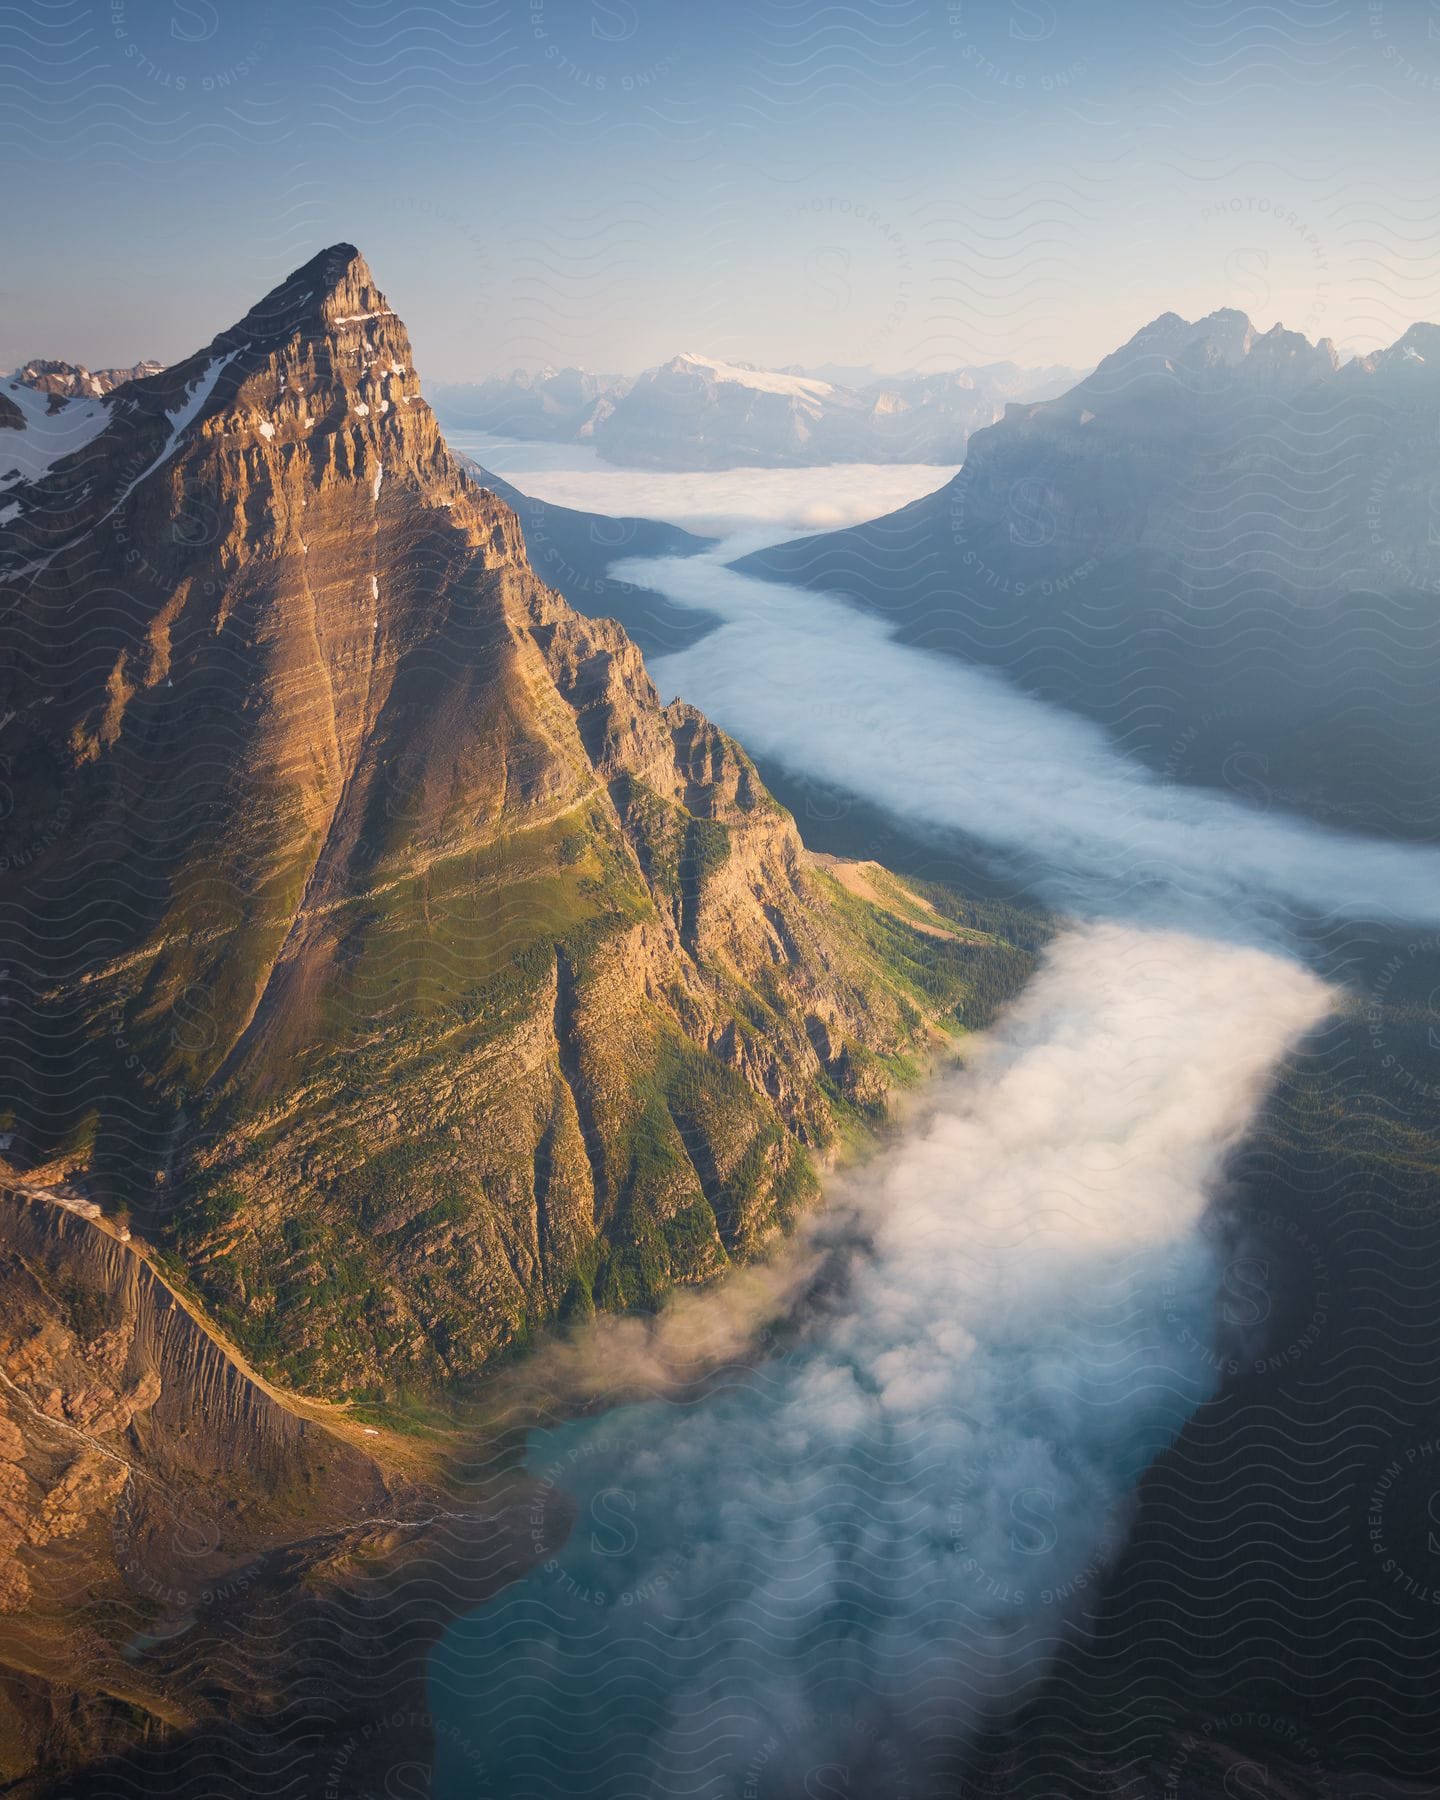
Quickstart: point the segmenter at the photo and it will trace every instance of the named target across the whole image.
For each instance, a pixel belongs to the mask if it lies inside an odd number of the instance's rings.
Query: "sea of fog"
[[[1116,754],[1098,728],[1021,694],[993,675],[896,643],[883,623],[836,599],[742,577],[725,565],[738,551],[810,526],[820,503],[853,517],[872,475],[871,514],[915,496],[908,471],[799,470],[786,490],[772,471],[664,478],[582,466],[531,472],[498,465],[524,488],[584,509],[723,522],[733,541],[706,556],[621,565],[620,574],[719,618],[717,630],[652,668],[662,691],[692,700],[769,762],[854,793],[922,832],[991,846],[1039,898],[1068,917],[1024,995],[935,1087],[900,1138],[872,1163],[830,1183],[826,1210],[790,1256],[824,1256],[826,1302],[704,1394],[665,1390],[668,1329],[605,1322],[554,1356],[553,1378],[580,1399],[633,1392],[636,1365],[651,1356],[651,1397],[531,1435],[533,1572],[453,1628],[432,1659],[440,1796],[556,1797],[920,1796],[939,1789],[938,1764],[970,1730],[1014,1707],[1083,1616],[1122,1537],[1137,1476],[1214,1387],[1214,1252],[1203,1222],[1226,1165],[1285,1057],[1301,1048],[1336,1001],[1298,948],[1297,923],[1347,917],[1440,922],[1440,854],[1332,833],[1224,796],[1168,784]],[[764,1316],[741,1281],[684,1303],[683,1333],[739,1342]]]
[[[954,466],[851,464],[799,469],[739,469],[710,473],[669,473],[620,469],[604,462],[589,447],[516,442],[483,434],[446,431],[447,443],[539,500],[592,513],[661,520],[701,535],[729,536],[739,532],[756,533],[758,543],[771,543],[808,532],[838,529],[901,507],[942,485],[956,472]]]

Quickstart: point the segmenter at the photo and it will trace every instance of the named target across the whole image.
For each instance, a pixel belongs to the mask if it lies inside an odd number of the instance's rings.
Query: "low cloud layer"
[[[705,1398],[631,1406],[532,1440],[538,1570],[447,1639],[433,1673],[437,1702],[463,1720],[499,1794],[797,1795],[842,1768],[834,1793],[924,1794],[928,1760],[993,1702],[1012,1699],[1046,1666],[1063,1623],[1084,1608],[1123,1533],[1130,1490],[1145,1464],[1211,1389],[1214,1363],[1204,1354],[1214,1270],[1195,1230],[1227,1150],[1245,1128],[1276,1061],[1328,1008],[1328,990],[1299,965],[1257,950],[1131,926],[1099,924],[1063,934],[1031,987],[891,1153],[836,1186],[825,1231],[851,1242],[840,1292],[795,1348]],[[550,1515],[562,1489],[580,1503],[569,1537]],[[592,1374],[607,1369],[604,1335],[583,1340]],[[633,1343],[610,1371],[622,1382],[636,1374]],[[723,1313],[724,1294],[697,1304]]]
[[[1101,727],[1021,693],[998,675],[896,642],[886,623],[834,599],[740,575],[723,565],[730,549],[695,558],[622,562],[618,574],[644,583],[726,622],[690,650],[655,661],[651,670],[662,690],[691,700],[758,754],[858,795],[923,829],[962,833],[1025,858],[1051,900],[1083,911],[1185,920],[1226,933],[1241,929],[1266,910],[1291,901],[1308,912],[1424,922],[1440,921],[1440,855],[1426,848],[1352,838],[1279,813],[1251,809],[1231,797],[1166,782],[1112,749]]]
[[[705,536],[754,531],[757,543],[773,543],[785,537],[842,528],[893,510],[942,487],[957,470],[952,466],[921,464],[877,465],[861,464],[788,469],[739,469],[708,473],[674,473],[628,470],[607,465],[586,447],[573,445],[516,444],[474,433],[448,432],[450,446],[516,483],[525,493],[549,503],[614,517],[644,517],[665,521]]]
[[[722,566],[733,549],[709,557],[621,566],[619,573],[721,616],[722,628],[654,669],[662,688],[696,702],[756,751],[939,833],[962,834],[1004,851],[1047,898],[1083,921],[1061,932],[1034,982],[885,1155],[831,1187],[829,1210],[777,1271],[688,1301],[654,1328],[623,1321],[586,1334],[545,1365],[561,1394],[661,1394],[709,1354],[722,1362],[824,1268],[827,1301],[794,1344],[698,1397],[692,1388],[535,1436],[528,1460],[538,1482],[533,1574],[451,1635],[434,1664],[436,1701],[466,1725],[499,1793],[692,1796],[917,1795],[943,1790],[935,1759],[1041,1675],[1123,1540],[1135,1479],[1214,1385],[1214,1264],[1201,1219],[1280,1062],[1325,1015],[1335,996],[1287,945],[1292,913],[1440,918],[1440,857],[1424,849],[1354,840],[1158,779],[1113,752],[1099,729],[1019,694],[994,677],[895,643],[883,624],[837,601],[742,578]]]

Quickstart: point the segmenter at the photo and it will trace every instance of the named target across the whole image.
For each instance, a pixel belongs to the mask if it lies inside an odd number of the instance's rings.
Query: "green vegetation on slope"
[[[979,1026],[1026,980],[1033,954],[1003,933],[1041,935],[1033,920],[935,887],[912,925],[918,888],[894,882],[872,903],[819,873],[811,900],[839,974],[890,1023],[880,1043],[838,1032],[788,1092],[767,1093],[755,1071],[796,1033],[793,973],[784,962],[762,962],[748,979],[711,969],[711,999],[722,996],[724,1028],[714,1049],[699,1044],[679,1023],[697,1002],[682,990],[618,994],[617,973],[635,953],[633,932],[654,909],[602,818],[584,812],[340,910],[343,986],[326,1001],[332,1042],[310,1044],[300,1087],[221,1141],[177,1198],[168,1241],[220,1322],[267,1375],[299,1389],[371,1402],[474,1378],[492,1357],[523,1346],[547,1323],[658,1305],[675,1286],[707,1281],[789,1228],[819,1188],[814,1157],[852,1154],[886,1119],[888,1091],[915,1080],[938,1042]],[[680,900],[695,819],[635,785],[623,814],[658,900]],[[690,867],[722,867],[729,842],[710,831]]]

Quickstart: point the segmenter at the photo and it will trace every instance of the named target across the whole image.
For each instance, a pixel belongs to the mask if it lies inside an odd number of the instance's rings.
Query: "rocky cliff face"
[[[135,1249],[42,1192],[0,1188],[0,1683],[0,1779],[10,1780],[46,1764],[62,1766],[164,1729],[182,1727],[203,1705],[194,1687],[142,1647],[191,1634],[204,1617],[236,1611],[236,1598],[257,1588],[261,1560],[281,1547],[309,1541],[308,1562],[370,1530],[366,1517],[405,1504],[399,1484],[360,1448],[290,1410],[236,1363]],[[223,1690],[228,1674],[212,1668],[207,1679]]]
[[[14,795],[0,873],[0,926],[14,946],[5,1068],[18,1155],[88,1169],[106,1205],[126,1204],[181,1255],[207,1302],[263,1368],[314,1390],[371,1395],[466,1377],[547,1319],[644,1303],[759,1249],[811,1191],[811,1156],[879,1107],[884,1087],[934,1032],[976,1016],[976,969],[1021,971],[1026,959],[980,934],[929,938],[818,874],[741,750],[687,706],[664,706],[620,628],[579,618],[532,574],[513,513],[455,464],[421,393],[406,332],[353,247],[326,250],[188,361],[87,403],[86,441],[8,487],[1,568],[12,629],[0,668],[1,751]]]

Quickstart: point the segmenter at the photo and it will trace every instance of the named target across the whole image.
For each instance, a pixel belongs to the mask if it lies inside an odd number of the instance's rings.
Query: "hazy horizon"
[[[937,375],[957,369],[1012,365],[1037,374],[1053,368],[1075,370],[1078,379],[1160,317],[1157,312],[1127,324],[1117,321],[1117,334],[1098,355],[1085,360],[1060,356],[1045,362],[1019,355],[1001,354],[959,362],[935,360],[920,364],[848,364],[822,357],[802,357],[780,365],[732,349],[721,355],[697,340],[658,354],[650,362],[627,367],[541,358],[460,372],[433,368],[421,371],[433,385],[460,385],[520,374],[536,376],[571,369],[605,380],[624,380],[687,355],[764,371],[783,370],[818,378],[841,387],[917,375]],[[38,360],[66,362],[93,370],[130,367],[151,359],[168,366],[186,357],[239,318],[250,305],[294,271],[280,270],[266,287],[237,298],[234,314],[164,356],[147,350],[123,351],[111,357],[74,355],[61,345],[14,357],[0,369],[0,375],[11,374]],[[1330,339],[1340,363],[1388,347],[1415,324],[1440,322],[1439,302],[1434,320],[1418,315],[1399,324],[1393,337],[1366,344],[1338,342],[1323,330],[1304,334],[1315,343]],[[1257,332],[1273,328],[1294,329],[1284,318],[1263,322],[1245,307],[1229,303],[1188,314],[1176,306],[1163,309],[1197,323],[1206,316],[1227,309],[1246,313]],[[382,289],[388,286],[376,270]],[[389,299],[398,296],[387,288]]]
[[[1239,4],[1159,10],[1126,3],[1078,17],[1040,0],[976,9],[947,0],[873,0],[851,7],[580,4],[392,9],[351,1],[326,9],[119,1],[0,22],[0,45],[27,94],[2,120],[11,242],[26,248],[1,287],[0,367],[44,355],[99,367],[187,355],[325,243],[356,241],[408,322],[428,381],[464,380],[547,364],[632,373],[690,348],[763,366],[868,365],[884,373],[995,362],[1089,366],[1161,312],[1196,318],[1227,305],[1359,352],[1393,342],[1413,320],[1440,316],[1440,265],[1423,178],[1440,70],[1440,35],[1421,0],[1341,0],[1255,12]]]

